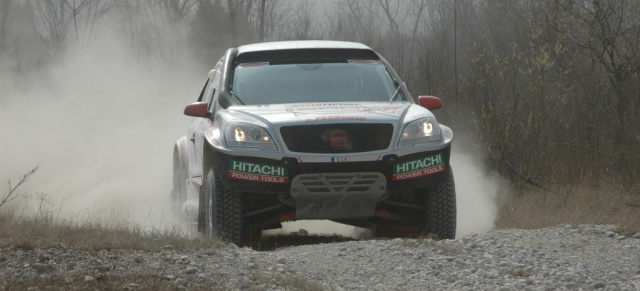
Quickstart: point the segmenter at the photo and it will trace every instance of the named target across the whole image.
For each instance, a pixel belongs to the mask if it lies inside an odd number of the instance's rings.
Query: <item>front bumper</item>
[[[387,182],[386,189],[391,190],[396,189],[419,188],[427,187],[439,184],[445,179],[449,170],[450,150],[450,145],[440,150],[419,152],[399,157],[394,154],[383,155],[376,161],[348,162],[300,162],[296,157],[286,157],[279,160],[254,157],[228,155],[214,149],[213,151],[222,182],[229,190],[240,192],[263,193],[291,193],[291,183],[298,175],[307,174],[330,173],[349,173],[372,172],[380,173],[385,177]]]

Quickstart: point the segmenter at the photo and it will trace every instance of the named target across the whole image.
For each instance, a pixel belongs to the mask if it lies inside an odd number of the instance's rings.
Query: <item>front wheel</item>
[[[456,231],[456,196],[453,172],[450,167],[445,181],[433,187],[419,190],[419,195],[423,195],[425,206],[425,210],[421,234],[426,236],[433,235],[437,239],[454,239]]]
[[[231,191],[222,185],[216,168],[211,168],[207,175],[203,185],[204,191],[200,194],[205,196],[200,201],[200,208],[204,209],[201,219],[203,219],[203,230],[208,238],[218,235],[238,245],[241,245],[242,229],[242,200],[241,193]]]

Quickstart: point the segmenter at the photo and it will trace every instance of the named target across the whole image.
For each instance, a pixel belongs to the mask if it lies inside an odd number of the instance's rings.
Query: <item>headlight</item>
[[[427,118],[423,118],[411,122],[407,124],[404,128],[400,138],[399,145],[402,146],[411,146],[417,143],[441,140],[441,137],[439,127],[435,121],[432,121]]]
[[[258,148],[262,150],[277,150],[277,148],[271,137],[266,130],[258,126],[246,123],[230,123],[225,129],[225,135],[226,145],[229,147],[249,147]]]

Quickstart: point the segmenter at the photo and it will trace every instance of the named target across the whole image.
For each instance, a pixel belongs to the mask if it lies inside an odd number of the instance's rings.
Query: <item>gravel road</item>
[[[239,290],[464,290],[640,290],[640,234],[625,236],[615,232],[615,227],[590,225],[562,225],[556,227],[537,230],[501,230],[454,240],[407,239],[367,240],[285,247],[266,252],[261,252],[233,245],[193,251],[179,251],[168,245],[161,252],[152,253],[137,251],[77,251],[61,245],[47,249],[20,250],[6,248],[0,251],[0,289],[9,289],[13,286],[29,286],[29,281],[40,288],[47,282],[57,282],[57,278],[78,289],[100,288],[100,282],[117,278],[123,283],[116,287],[121,290],[152,289],[148,282],[135,278],[152,277],[163,282],[160,289],[198,290]]]

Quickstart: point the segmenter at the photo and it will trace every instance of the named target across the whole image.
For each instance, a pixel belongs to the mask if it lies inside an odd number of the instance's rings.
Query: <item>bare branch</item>
[[[24,174],[20,180],[16,185],[12,187],[11,185],[11,181],[9,181],[9,192],[0,202],[0,208],[5,204],[17,198],[17,195],[15,195],[15,191],[23,184],[26,183],[32,174],[35,173],[38,168],[37,166],[30,171],[28,173]]]

